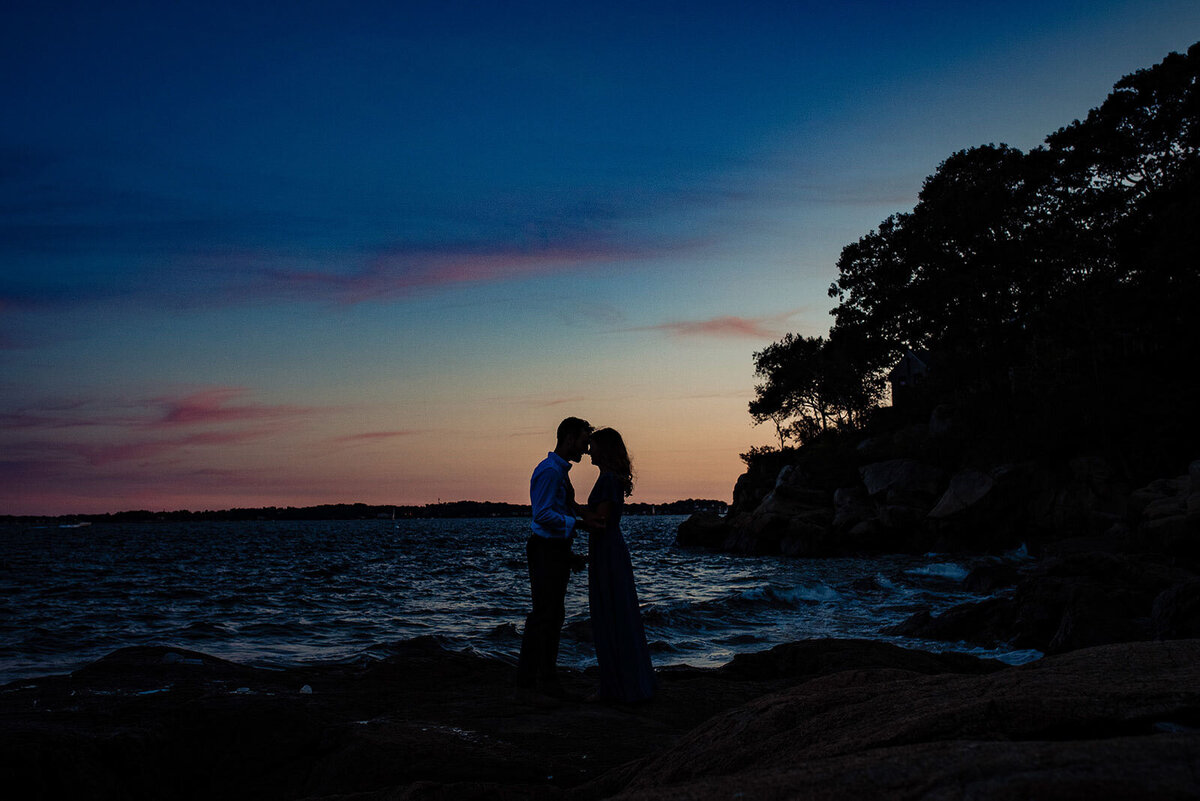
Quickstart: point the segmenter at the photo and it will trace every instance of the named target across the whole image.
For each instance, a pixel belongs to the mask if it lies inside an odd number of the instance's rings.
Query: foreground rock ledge
[[[661,696],[648,706],[618,707],[517,697],[509,686],[511,667],[498,659],[444,650],[431,637],[397,644],[394,656],[381,662],[266,671],[170,647],[124,649],[71,675],[19,682],[0,688],[0,768],[16,798],[175,798],[339,799],[496,798],[573,799],[858,798],[1100,799],[1200,797],[1200,640],[1128,643],[1077,651],[1016,668],[958,655],[936,655],[869,641],[804,641],[742,656],[719,670],[669,669],[661,672]],[[571,672],[566,681],[577,692],[588,692],[594,676]]]

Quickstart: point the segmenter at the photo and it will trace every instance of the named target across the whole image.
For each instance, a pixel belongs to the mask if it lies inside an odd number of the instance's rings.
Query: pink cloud
[[[771,337],[772,333],[765,328],[761,320],[732,316],[724,316],[701,321],[690,321],[669,323],[658,327],[676,335],[685,336],[707,335],[714,336],[736,336],[760,338]]]
[[[234,402],[247,392],[241,388],[211,387],[177,395],[129,401],[76,400],[40,403],[35,409],[20,409],[0,416],[0,428],[12,435],[0,441],[0,446],[15,461],[37,455],[47,460],[44,466],[106,466],[114,463],[153,460],[194,448],[220,448],[262,439],[290,430],[328,409],[295,406]]]
[[[782,336],[784,323],[799,312],[790,311],[785,313],[758,317],[748,317],[728,315],[701,320],[687,321],[676,321],[654,325],[624,329],[628,331],[655,331],[681,337],[697,337],[702,336],[736,338],[773,339]]]
[[[196,392],[177,398],[167,398],[158,400],[166,409],[159,423],[167,426],[214,423],[249,420],[275,419],[307,415],[315,410],[309,408],[283,405],[246,404],[235,406],[227,405],[233,400],[246,393],[243,388],[217,387]]]
[[[517,280],[604,264],[651,258],[694,247],[696,243],[664,245],[651,243],[619,244],[596,239],[570,242],[558,245],[528,247],[505,245],[482,247],[448,245],[442,248],[397,247],[384,249],[375,254],[357,271],[346,272],[324,269],[267,268],[258,270],[262,281],[253,290],[265,295],[281,295],[304,299],[332,300],[346,305],[405,297],[422,290],[450,286]]]
[[[89,427],[112,427],[130,429],[152,429],[244,421],[281,420],[300,417],[325,411],[317,408],[286,405],[248,404],[230,405],[232,401],[245,394],[247,390],[231,387],[213,387],[181,395],[132,400],[107,400],[103,399],[47,401],[34,408],[23,408],[0,414],[0,427],[7,429],[37,429],[46,430]]]

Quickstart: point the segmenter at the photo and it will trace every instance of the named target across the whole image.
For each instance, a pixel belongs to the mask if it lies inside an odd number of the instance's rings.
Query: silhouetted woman
[[[635,702],[649,700],[654,694],[655,680],[641,617],[630,557],[620,529],[620,521],[625,497],[631,494],[633,486],[632,465],[622,438],[613,428],[603,428],[592,433],[589,448],[592,461],[601,471],[588,499],[589,508],[606,521],[604,532],[589,534],[589,598],[591,621],[600,677],[597,697],[601,700]]]

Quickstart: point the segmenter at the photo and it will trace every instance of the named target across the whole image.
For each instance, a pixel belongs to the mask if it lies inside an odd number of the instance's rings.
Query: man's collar
[[[550,457],[567,470],[570,470],[572,465],[569,461],[553,451],[548,453],[548,457]]]

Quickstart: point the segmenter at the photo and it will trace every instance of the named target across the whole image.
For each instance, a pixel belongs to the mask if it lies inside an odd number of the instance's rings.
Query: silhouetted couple
[[[596,696],[599,700],[629,702],[647,701],[654,694],[655,680],[639,608],[630,557],[619,526],[625,498],[633,491],[632,465],[621,435],[611,427],[594,431],[586,421],[573,417],[563,420],[558,429],[556,447],[534,470],[531,481],[532,533],[526,545],[533,607],[526,620],[518,667],[517,686],[536,689],[550,696],[567,697],[555,674],[560,634],[565,616],[565,595],[572,569],[583,569],[583,556],[573,554],[572,541],[579,529],[588,533],[589,608],[600,677]],[[601,472],[584,507],[577,504],[569,476],[572,461],[578,463],[586,452]]]

